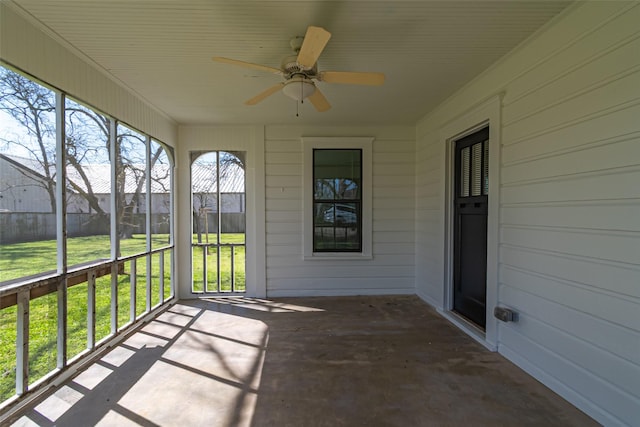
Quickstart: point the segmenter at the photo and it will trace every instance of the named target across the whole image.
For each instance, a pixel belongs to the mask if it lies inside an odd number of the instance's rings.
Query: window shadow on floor
[[[590,419],[499,355],[489,352],[450,324],[415,296],[285,299],[213,298],[178,302],[84,371],[39,403],[18,421],[17,425],[62,426],[93,425],[257,426],[448,425],[595,425]]]

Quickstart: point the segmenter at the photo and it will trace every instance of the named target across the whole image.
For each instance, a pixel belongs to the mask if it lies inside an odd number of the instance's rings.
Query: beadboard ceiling
[[[415,124],[417,120],[536,31],[570,3],[566,1],[311,1],[152,0],[20,0],[9,3],[15,8],[158,109],[181,124],[329,124],[334,125]],[[212,56],[223,56],[278,68],[283,57],[292,53],[289,42],[292,37],[304,35],[308,25],[322,26],[333,34],[319,61],[319,70],[384,72],[387,79],[382,87],[374,87],[319,83],[319,87],[333,107],[327,112],[317,113],[308,101],[299,107],[299,117],[295,116],[297,103],[278,92],[256,106],[245,106],[243,102],[280,81],[279,76],[211,61]]]

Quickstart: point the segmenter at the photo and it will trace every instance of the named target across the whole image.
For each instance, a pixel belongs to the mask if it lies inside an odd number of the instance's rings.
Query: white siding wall
[[[167,144],[175,147],[177,140],[177,127],[175,123],[112,80],[105,74],[90,65],[65,46],[48,34],[33,26],[31,22],[2,2],[0,2],[0,58],[10,64],[75,97],[106,113],[111,115]]]
[[[28,173],[12,163],[0,158],[0,211],[21,212],[38,212],[51,213],[52,209],[49,194],[44,187],[44,183],[36,176]]]
[[[520,315],[519,323],[499,324],[499,351],[605,425],[639,425],[640,416],[640,4],[636,2],[580,2],[528,42],[456,94],[418,125],[417,158],[417,290],[422,297],[442,308],[444,300],[444,203],[444,186],[445,144],[438,130],[487,97],[503,92],[501,128],[500,211],[498,304],[515,309]]]
[[[418,134],[416,149],[416,245],[415,253],[416,277],[416,293],[426,301],[440,308],[444,306],[445,290],[443,284],[445,280],[444,259],[445,250],[443,244],[445,240],[444,201],[445,185],[443,181],[446,171],[444,159],[445,155],[445,146],[439,139],[439,132],[427,131]]]
[[[414,154],[415,131],[413,127],[368,127],[364,128],[316,127],[311,128],[271,126],[266,128],[266,196],[267,292],[270,296],[386,294],[414,293]],[[302,136],[369,136],[374,137],[373,150],[373,260],[303,260],[302,236],[303,218],[303,153]]]

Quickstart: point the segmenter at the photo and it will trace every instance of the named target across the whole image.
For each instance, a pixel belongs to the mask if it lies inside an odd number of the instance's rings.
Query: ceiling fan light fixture
[[[297,101],[301,101],[306,98],[312,95],[316,90],[316,86],[312,81],[302,77],[297,78],[293,78],[287,81],[281,91],[287,96]]]
[[[383,73],[340,71],[326,71],[318,72],[318,60],[328,42],[331,37],[331,33],[321,27],[309,26],[304,37],[297,37],[291,40],[291,46],[295,53],[284,58],[279,68],[217,56],[212,59],[218,62],[264,71],[282,76],[284,81],[272,86],[245,102],[246,105],[255,105],[261,102],[266,98],[281,90],[285,95],[301,103],[307,98],[318,112],[328,111],[331,106],[315,83],[319,82],[379,86],[383,84],[385,78]]]

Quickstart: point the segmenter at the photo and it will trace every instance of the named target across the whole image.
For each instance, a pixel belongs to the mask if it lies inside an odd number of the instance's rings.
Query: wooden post
[[[30,295],[28,289],[18,293],[17,298],[17,325],[16,348],[16,394],[19,396],[25,394],[28,388],[29,376],[29,366],[28,362],[29,356],[29,303]]]

